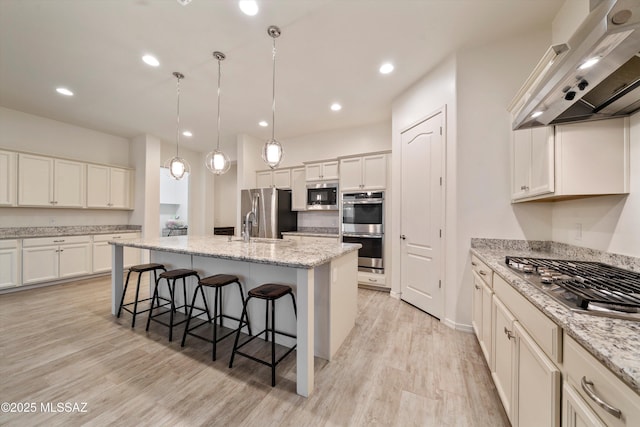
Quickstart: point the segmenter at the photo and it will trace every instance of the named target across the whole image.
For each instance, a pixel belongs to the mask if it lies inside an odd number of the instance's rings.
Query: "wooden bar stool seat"
[[[179,309],[184,308],[186,313],[188,303],[186,285],[186,278],[193,276],[200,280],[198,273],[194,270],[186,269],[177,269],[162,272],[155,283],[154,292],[152,299],[152,305],[149,311],[149,315],[147,321],[146,330],[148,331],[152,320],[169,328],[169,341],[172,341],[173,331],[173,327],[187,321],[188,317],[178,322],[174,322],[174,314]],[[169,301],[161,304],[157,298],[160,284],[163,278],[166,280],[170,295]],[[183,299],[184,303],[180,306],[176,306],[175,284],[178,279],[182,279],[183,291]],[[157,318],[169,312],[169,322],[167,323]],[[154,313],[154,309],[162,308],[170,305],[169,309],[164,310]],[[154,306],[156,299],[158,304]]]
[[[288,333],[276,330],[275,321],[275,301],[289,294],[293,304],[294,314],[297,318],[297,309],[295,299],[292,288],[287,285],[267,283],[250,290],[244,305],[241,319],[245,319],[247,315],[247,308],[249,301],[253,298],[264,299],[266,303],[265,316],[265,329],[252,336],[243,343],[239,344],[240,330],[237,331],[230,361],[229,367],[232,368],[235,355],[238,354],[262,364],[271,367],[272,380],[270,385],[275,386],[276,381],[275,376],[276,366],[297,347],[295,345],[289,348],[281,357],[276,360],[275,343],[275,335],[277,334],[293,338],[297,336]],[[265,361],[247,353],[241,352],[240,349],[259,336],[263,333],[265,334],[265,341],[269,341],[268,335],[271,331],[271,361]],[[271,302],[271,321],[269,326],[269,302]]]
[[[212,360],[216,361],[217,343],[231,335],[246,325],[248,329],[249,335],[251,335],[251,331],[248,320],[244,322],[239,318],[224,313],[222,305],[222,288],[234,283],[237,284],[243,307],[245,300],[242,286],[237,276],[225,274],[218,274],[213,276],[205,277],[199,281],[192,299],[182,340],[182,347],[184,347],[187,335],[193,336],[206,341],[212,343],[213,347],[212,354]],[[205,309],[209,313],[209,309],[204,291],[205,287],[214,289],[214,313],[212,318],[209,314],[209,320],[207,321],[202,320],[195,325],[190,326],[192,319],[202,314]],[[222,336],[218,336],[218,318],[220,321],[220,328],[224,327],[224,318],[238,321],[238,328],[230,331]],[[211,338],[200,335],[193,331],[206,324],[213,324],[213,330]],[[203,309],[195,306],[197,298],[200,292],[205,308]],[[194,308],[201,311],[193,315]]]
[[[152,309],[150,308],[142,310],[138,310],[138,304],[142,302],[151,301],[152,298],[139,299],[139,294],[141,278],[143,273],[153,271],[154,279],[154,284],[157,280],[157,270],[167,271],[163,264],[153,263],[131,266],[128,271],[117,315],[119,319],[122,309],[132,314],[132,320],[131,327],[134,328],[137,314],[143,313]],[[129,280],[132,272],[138,273],[135,297],[134,301],[126,304],[124,302],[129,283]],[[133,306],[133,309],[128,307]]]

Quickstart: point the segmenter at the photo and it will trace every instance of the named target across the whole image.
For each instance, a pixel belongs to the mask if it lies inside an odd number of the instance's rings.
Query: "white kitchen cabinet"
[[[329,161],[317,162],[305,164],[305,173],[307,181],[332,180],[339,180],[339,162],[336,160]]]
[[[130,240],[138,238],[142,234],[135,232],[123,233],[99,235],[93,236],[93,273],[100,273],[112,271],[112,246],[107,242],[119,240]],[[123,257],[124,268],[127,268],[141,263],[141,250],[136,248],[129,247],[125,247]]]
[[[536,200],[559,200],[610,194],[629,194],[630,147],[629,136],[630,129],[628,117],[589,122],[556,125],[552,144],[549,137],[546,150],[542,142],[534,145],[533,140],[542,141],[542,138],[532,138],[532,148],[530,156],[530,184],[521,183],[525,176],[526,158],[526,150],[521,143],[526,138],[518,136],[520,131],[514,132],[513,166],[512,171],[513,182],[512,201],[517,202]],[[553,146],[553,156],[547,156],[551,145]],[[520,189],[528,185],[529,189],[525,191]],[[547,180],[550,175],[553,179]]]
[[[563,412],[562,427],[607,427],[597,416],[575,390],[566,382],[563,384],[562,395],[562,410]]]
[[[554,192],[554,126],[513,131],[513,136],[512,146],[513,154],[512,177],[512,199],[519,199]]]
[[[473,287],[473,319],[472,324],[482,351],[490,369],[493,370],[493,327],[492,320],[493,312],[492,307],[493,291],[492,287],[493,279],[493,271],[477,258],[472,255]]]
[[[516,366],[514,378],[515,390],[514,419],[516,420],[513,424],[518,427],[536,427],[541,426],[560,427],[561,377],[560,370],[554,365],[525,330],[517,320],[514,324],[514,329],[516,344]]]
[[[269,170],[259,171],[256,172],[256,188],[278,188],[287,189],[291,188],[291,169],[286,168],[284,169]]]
[[[515,425],[514,418],[514,386],[516,346],[514,327],[515,318],[499,299],[494,294],[493,305],[494,332],[493,353],[495,362],[492,377],[506,413],[513,426]]]
[[[85,163],[20,153],[18,157],[18,168],[19,172],[18,183],[18,206],[80,208],[84,207],[85,183]]]
[[[24,239],[22,253],[22,274],[23,284],[27,284],[51,281],[64,278],[91,274],[91,236],[67,236],[65,237]]]
[[[386,188],[386,168],[387,158],[386,154],[377,154],[359,157],[353,157],[340,159],[340,191],[383,190]]]
[[[17,166],[16,153],[5,151],[0,151],[0,206],[16,206]]]
[[[632,390],[612,373],[605,366],[589,353],[571,337],[565,335],[564,345],[565,389],[569,387],[573,392],[574,408],[580,408],[584,404],[590,411],[583,409],[577,416],[567,418],[567,414],[565,413],[566,426],[571,425],[572,418],[585,421],[586,425],[598,425],[600,419],[604,425],[612,427],[626,427],[637,426],[640,419],[640,396]]]
[[[292,211],[305,211],[306,209],[307,198],[306,177],[305,168],[303,167],[291,169],[291,177],[292,199]]]
[[[367,286],[371,286],[377,288],[383,287],[388,288],[386,281],[386,275],[384,274],[375,273],[360,271],[358,271],[358,283]]]
[[[87,207],[92,208],[121,209],[131,209],[132,189],[132,176],[131,171],[127,169],[98,165],[89,164],[87,167]]]
[[[20,263],[19,250],[20,244],[18,240],[0,240],[0,289],[5,288],[18,286],[20,283]]]

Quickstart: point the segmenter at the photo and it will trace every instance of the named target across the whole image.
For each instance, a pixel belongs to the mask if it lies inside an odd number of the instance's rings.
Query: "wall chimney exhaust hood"
[[[602,119],[628,115],[640,110],[640,0],[602,0],[590,13],[566,44],[552,46],[543,57],[509,106],[513,121],[512,126],[513,130],[571,122]]]

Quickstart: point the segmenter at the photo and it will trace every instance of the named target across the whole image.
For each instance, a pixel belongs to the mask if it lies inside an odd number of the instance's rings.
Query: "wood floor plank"
[[[295,352],[290,355],[278,366],[276,388],[270,387],[270,369],[244,358],[237,358],[231,370],[228,366],[233,337],[218,344],[218,361],[211,361],[211,344],[191,337],[183,349],[180,345],[182,326],[175,328],[173,342],[168,342],[168,329],[156,323],[145,333],[146,313],[139,316],[134,330],[130,327],[131,315],[125,312],[119,320],[110,314],[110,279],[103,277],[56,286],[0,295],[0,401],[33,402],[38,404],[87,403],[86,413],[63,413],[40,411],[28,414],[0,413],[0,425],[17,426],[107,426],[374,426],[509,426],[476,339],[473,335],[452,330],[434,318],[381,292],[359,289],[356,325],[331,362],[315,359],[315,391],[308,399],[295,394]],[[148,282],[143,281],[142,294],[148,293]]]

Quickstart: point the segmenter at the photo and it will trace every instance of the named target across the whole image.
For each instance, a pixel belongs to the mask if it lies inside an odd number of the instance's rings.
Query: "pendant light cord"
[[[218,74],[217,103],[217,146],[216,150],[220,151],[219,150],[220,142],[220,125],[221,121],[220,114],[220,109],[221,87],[221,59],[218,59]]]
[[[275,93],[276,71],[276,40],[277,39],[273,38],[273,48],[272,52],[273,62],[272,85],[272,140],[275,140],[275,116],[276,102]]]
[[[179,133],[180,126],[179,128],[180,118],[180,83],[181,77],[176,75],[177,79],[177,109],[176,142],[176,157],[179,157],[179,142],[180,136],[179,138],[180,131]]]

